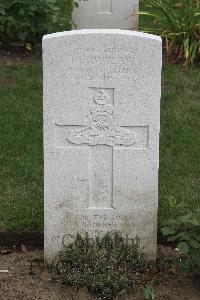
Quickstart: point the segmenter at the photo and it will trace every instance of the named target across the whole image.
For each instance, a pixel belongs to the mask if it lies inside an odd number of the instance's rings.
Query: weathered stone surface
[[[159,152],[160,106],[161,76],[161,39],[156,36],[131,31],[113,30],[80,30],[53,34],[45,36],[43,40],[44,94],[44,181],[45,203],[45,257],[47,262],[52,262],[64,245],[74,240],[77,232],[81,233],[88,232],[91,237],[100,236],[108,231],[119,231],[125,236],[132,238],[139,237],[141,245],[148,259],[155,259],[156,253],[158,180]]]
[[[124,29],[138,29],[138,15],[136,14],[139,10],[139,0],[82,0],[78,2],[79,6],[74,9],[73,16],[73,20],[78,29],[93,29],[108,28],[113,29],[111,28]]]

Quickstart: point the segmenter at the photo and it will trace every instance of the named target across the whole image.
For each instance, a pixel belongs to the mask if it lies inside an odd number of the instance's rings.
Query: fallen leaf
[[[43,271],[40,276],[41,280],[44,281],[50,281],[51,280],[51,276],[49,272],[45,271]]]
[[[26,246],[23,244],[19,245],[21,246],[21,250],[23,253],[27,253],[28,252]]]
[[[4,246],[0,246],[0,254],[2,255],[6,255],[11,253],[10,249],[8,247]]]
[[[31,43],[26,43],[25,45],[25,49],[29,51],[32,51],[32,47]]]

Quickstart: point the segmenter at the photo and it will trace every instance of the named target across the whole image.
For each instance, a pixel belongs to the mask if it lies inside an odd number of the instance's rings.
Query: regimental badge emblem
[[[98,145],[107,145],[111,146],[120,145],[125,145],[127,146],[136,144],[136,133],[132,132],[121,127],[115,122],[114,109],[113,105],[109,104],[111,102],[110,96],[104,89],[98,89],[93,99],[93,103],[90,107],[90,115],[88,119],[88,125],[78,129],[70,131],[68,131],[66,140],[67,140],[71,143],[79,145],[83,144],[87,144],[91,146]]]

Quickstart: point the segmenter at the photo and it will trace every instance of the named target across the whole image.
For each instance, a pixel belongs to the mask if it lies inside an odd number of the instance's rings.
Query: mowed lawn
[[[0,143],[0,231],[8,230],[17,231],[43,231],[43,165],[42,142],[42,68],[40,63],[23,65],[1,66],[0,71],[0,120],[1,124]],[[200,193],[200,71],[198,67],[187,69],[180,66],[165,64],[163,70],[163,79],[161,109],[160,161],[159,192],[159,224],[163,223],[171,214],[176,214],[176,211],[169,210],[168,199],[172,196],[176,198],[178,202],[188,203],[189,209],[194,209],[199,205]]]
[[[0,129],[0,170],[0,230],[42,231],[43,227],[43,168],[42,145],[42,73],[40,64],[32,64],[34,65],[0,66]]]

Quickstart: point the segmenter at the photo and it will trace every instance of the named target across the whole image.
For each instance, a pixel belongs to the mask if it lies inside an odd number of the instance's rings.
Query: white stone
[[[74,8],[73,15],[73,21],[77,27],[77,29],[95,29],[100,28],[134,29],[138,29],[138,16],[137,14],[139,10],[139,0],[81,0],[76,2],[80,5],[76,8]]]
[[[158,180],[161,76],[161,39],[156,36],[131,31],[115,30],[82,30],[46,35],[43,39],[44,93],[44,179],[45,213],[45,259],[49,264],[56,259],[58,254],[64,246],[75,239],[77,232],[81,234],[87,232],[91,237],[100,236],[109,231],[118,231],[129,238],[140,237],[140,246],[148,259],[155,259],[156,255]]]

